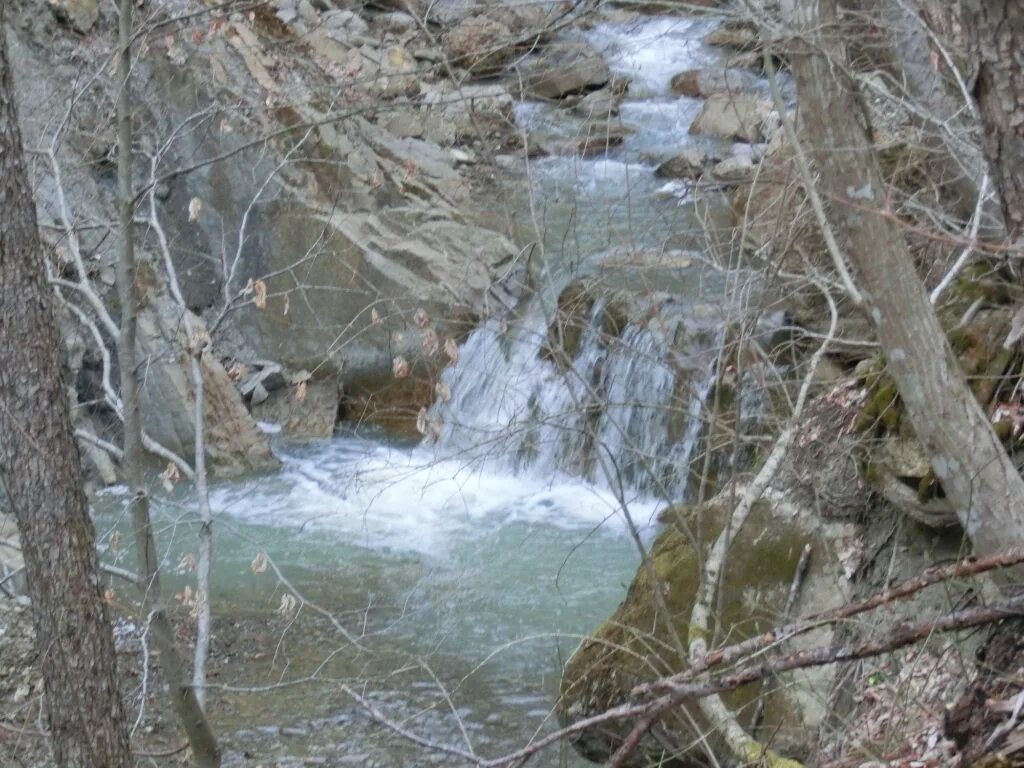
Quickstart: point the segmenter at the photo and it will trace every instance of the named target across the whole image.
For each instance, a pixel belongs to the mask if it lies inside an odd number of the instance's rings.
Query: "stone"
[[[656,168],[655,175],[662,178],[677,179],[696,179],[702,175],[708,162],[708,158],[705,152],[697,147],[688,147],[678,155],[663,162]]]
[[[559,99],[574,94],[579,94],[598,89],[611,81],[610,69],[601,54],[589,44],[577,42],[568,42],[549,45],[542,49],[541,53],[520,65],[523,94],[528,97],[543,99]]]
[[[48,4],[55,17],[59,21],[68,25],[78,33],[83,34],[90,32],[97,22],[99,17],[99,8],[97,0],[48,0]]]
[[[145,284],[146,296],[138,314],[137,353],[146,374],[141,377],[140,404],[144,428],[154,440],[189,461],[194,460],[193,382],[180,309],[164,292],[161,280],[153,269],[143,266],[139,271],[139,282]],[[248,412],[241,396],[222,365],[213,354],[203,355],[202,368],[204,386],[207,459],[212,472],[219,476],[235,476],[248,472],[276,469],[280,464],[271,452],[267,439]],[[191,316],[192,323],[201,330],[204,323],[197,317]]]
[[[252,411],[255,418],[262,422],[278,424],[285,435],[294,439],[328,438],[332,435],[337,422],[341,399],[337,381],[326,381],[322,382],[304,381],[287,388],[277,390],[269,394],[266,400],[254,406]]]
[[[443,42],[444,49],[452,65],[465,69],[475,75],[485,75],[497,73],[504,69],[516,54],[512,32],[507,25],[486,15],[466,17],[444,35]]]
[[[573,113],[587,119],[600,120],[619,115],[619,107],[626,94],[629,84],[629,80],[625,78],[614,78],[607,87],[592,92],[585,95],[571,107]]]
[[[694,69],[680,72],[671,79],[671,89],[676,94],[692,98],[703,98],[715,93],[756,92],[760,87],[760,81],[754,73],[745,69],[716,68],[712,69]]]
[[[742,24],[734,25],[725,24],[712,32],[704,39],[708,45],[741,49],[745,49],[757,47],[759,43],[757,29]]]
[[[758,166],[753,161],[751,155],[734,155],[715,164],[711,169],[711,175],[716,181],[729,184],[738,184],[751,181],[757,172]]]
[[[770,133],[770,127],[777,117],[771,102],[756,95],[740,93],[736,94],[716,93],[708,97],[701,112],[689,128],[691,134],[699,134],[754,143],[764,142]]]
[[[334,9],[324,13],[322,23],[320,28],[326,36],[340,43],[349,43],[355,37],[367,34],[369,28],[367,23],[357,14],[348,10]]]

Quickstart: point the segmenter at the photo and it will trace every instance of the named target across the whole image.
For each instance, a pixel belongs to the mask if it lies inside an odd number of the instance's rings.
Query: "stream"
[[[700,310],[700,295],[709,287],[682,269],[678,292],[694,297],[687,321],[704,333],[693,357],[704,372],[695,378],[689,419],[673,438],[658,415],[675,391],[675,370],[658,357],[665,340],[646,327],[627,328],[618,352],[601,349],[593,329],[585,333],[573,366],[580,380],[604,379],[611,403],[596,430],[605,456],[616,458],[617,477],[603,460],[586,462],[579,453],[580,389],[538,355],[547,322],[542,298],[518,311],[511,330],[489,323],[472,334],[447,378],[453,398],[434,407],[446,425],[438,445],[416,445],[364,428],[340,431],[329,441],[274,444],[284,468],[276,475],[214,485],[211,504],[217,513],[213,605],[215,621],[212,710],[226,746],[226,764],[405,766],[452,763],[452,758],[426,751],[379,727],[335,683],[346,682],[361,690],[388,716],[428,739],[496,757],[557,726],[553,711],[562,664],[578,643],[615,609],[639,563],[622,511],[625,504],[642,537],[650,538],[661,495],[625,457],[636,449],[654,463],[661,489],[677,497],[686,487],[685,468],[698,435],[700,399],[710,384],[709,363],[699,355],[715,343],[714,316]],[[615,73],[633,78],[620,118],[633,131],[621,146],[600,158],[554,157],[531,160],[529,182],[545,243],[544,269],[557,289],[594,255],[618,248],[699,247],[696,221],[679,186],[654,177],[654,167],[692,140],[686,132],[701,103],[669,94],[669,77],[682,70],[707,65],[715,58],[702,42],[708,22],[654,16],[635,23],[605,22],[576,33],[601,50]],[[165,592],[182,603],[196,534],[189,495],[177,490],[153,510],[167,574]],[[97,498],[97,521],[107,559],[130,567],[130,557],[110,537],[131,538],[116,488]],[[517,117],[530,130],[570,133],[578,128],[557,106],[524,103]],[[587,766],[567,745],[541,753],[531,765]],[[311,604],[292,606],[264,554]],[[361,644],[356,649],[312,603],[330,613]],[[219,689],[217,685],[272,688],[252,694]],[[315,674],[320,682],[272,687]]]

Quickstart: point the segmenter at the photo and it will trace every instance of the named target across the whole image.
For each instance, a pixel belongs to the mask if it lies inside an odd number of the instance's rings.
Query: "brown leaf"
[[[410,373],[410,366],[407,360],[401,356],[396,356],[393,360],[393,374],[395,379],[400,379],[408,377]]]
[[[250,565],[251,571],[256,574],[265,572],[267,570],[268,562],[267,554],[260,552],[255,556]]]
[[[414,324],[419,328],[424,329],[430,322],[430,318],[427,312],[423,308],[418,308],[414,314],[413,319]]]
[[[169,462],[166,467],[165,471],[161,475],[162,484],[168,493],[172,492],[176,483],[180,480],[180,471],[175,463]]]
[[[193,197],[190,201],[188,208],[188,218],[189,222],[195,222],[199,220],[202,207],[202,200],[198,197]]]
[[[254,303],[257,308],[261,310],[266,310],[267,288],[263,280],[256,280],[253,284],[253,288],[255,295]]]
[[[307,383],[304,379],[303,381],[299,381],[296,385],[295,398],[297,402],[301,402],[305,399],[307,392]]]
[[[436,332],[431,328],[429,328],[423,333],[422,346],[424,353],[428,356],[432,356],[438,351],[439,345],[439,340]]]
[[[416,428],[419,433],[425,435],[427,431],[427,411],[426,407],[421,407],[416,420]]]
[[[451,398],[451,391],[449,385],[443,381],[438,381],[435,386],[435,395],[445,403],[449,402]]]
[[[118,531],[114,531],[111,535],[108,542],[108,546],[111,552],[115,553],[115,554],[119,552],[121,548],[121,536]]]
[[[382,323],[382,319],[380,314],[376,308],[371,308],[371,326],[380,326]]]

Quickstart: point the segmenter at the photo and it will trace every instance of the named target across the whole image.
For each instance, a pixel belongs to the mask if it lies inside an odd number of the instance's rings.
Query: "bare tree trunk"
[[[875,325],[889,367],[914,430],[931,458],[932,467],[978,553],[993,553],[1011,543],[1024,542],[1024,483],[993,432],[987,418],[970,391],[914,267],[898,224],[884,214],[886,195],[871,142],[867,115],[853,82],[846,74],[845,30],[837,25],[837,0],[784,0],[782,6],[793,33],[799,36],[789,51],[798,92],[802,125],[826,196],[831,199],[831,220],[855,270],[868,313]]]
[[[148,617],[154,640],[160,652],[163,671],[169,687],[174,708],[186,732],[196,765],[206,768],[217,768],[220,763],[218,744],[191,685],[188,671],[176,646],[172,627],[163,602],[160,583],[159,564],[151,522],[149,498],[145,482],[144,448],[139,407],[140,403],[136,354],[136,264],[134,248],[134,224],[135,204],[132,176],[131,82],[132,0],[123,0],[120,4],[119,40],[119,74],[120,88],[117,105],[118,139],[118,176],[120,243],[121,250],[117,272],[117,283],[121,312],[118,352],[124,420],[124,441],[122,465],[131,494],[131,508],[137,555],[137,565],[144,611]]]
[[[0,474],[18,523],[40,658],[38,665],[45,685],[45,704],[55,763],[63,768],[128,768],[132,763],[121,698],[118,690],[112,634],[100,589],[93,530],[84,493],[79,453],[70,418],[66,377],[54,311],[52,290],[48,284],[29,179],[25,167],[5,37],[0,27]]]
[[[969,39],[973,62],[977,67],[975,91],[984,128],[983,149],[1002,202],[1003,212],[1009,236],[1014,240],[1024,234],[1024,7],[1019,0],[963,0],[963,22]]]

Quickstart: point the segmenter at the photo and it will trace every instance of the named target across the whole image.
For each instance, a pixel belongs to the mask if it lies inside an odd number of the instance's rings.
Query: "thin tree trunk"
[[[1024,484],[970,390],[925,292],[896,221],[882,214],[887,196],[871,144],[867,113],[857,95],[856,84],[846,76],[845,30],[838,25],[836,0],[783,0],[782,7],[793,33],[802,37],[788,51],[796,81],[802,121],[810,153],[820,173],[822,190],[831,201],[831,219],[857,277],[867,312],[875,324],[890,374],[895,379],[906,414],[931,459],[932,466],[977,552],[985,555],[1024,541]]]
[[[1001,200],[1008,234],[1013,241],[1024,235],[1024,5],[1018,0],[963,0],[963,23],[969,39],[972,57],[977,67],[975,91],[984,129],[983,150]]]
[[[122,465],[131,494],[130,505],[135,536],[137,563],[144,612],[148,616],[153,638],[160,653],[163,672],[170,689],[172,703],[188,737],[196,765],[206,768],[218,768],[220,761],[218,745],[194,690],[189,683],[190,676],[175,643],[173,630],[162,599],[158,558],[152,529],[149,499],[146,485],[136,353],[136,316],[134,232],[133,226],[135,207],[132,177],[131,75],[132,0],[123,0],[120,4],[119,41],[119,74],[120,88],[117,105],[118,137],[118,178],[120,241],[121,250],[117,271],[117,284],[121,310],[120,333],[118,351],[124,418],[124,444]]]
[[[69,411],[67,384],[55,315],[53,293],[48,284],[29,179],[25,167],[5,37],[0,27],[0,474],[19,527],[45,692],[45,707],[55,763],[62,768],[127,768],[132,765],[122,702],[118,690],[113,639],[100,587],[93,530],[84,493],[80,459]]]

